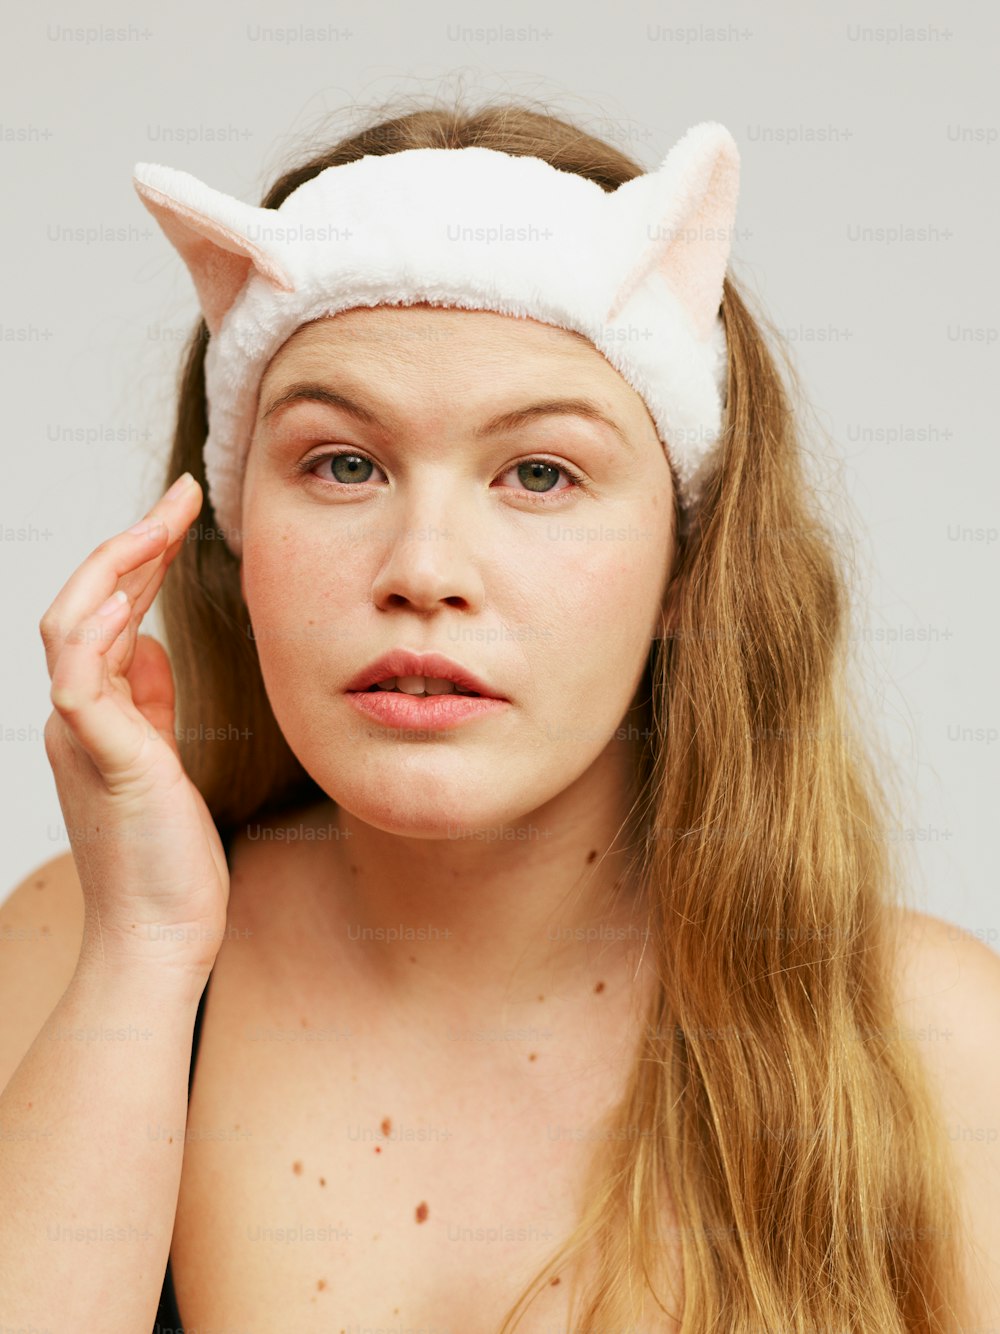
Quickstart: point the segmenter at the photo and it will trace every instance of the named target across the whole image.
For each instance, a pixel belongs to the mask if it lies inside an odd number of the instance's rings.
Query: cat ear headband
[[[152,163],[135,164],[134,188],[188,267],[210,335],[204,361],[209,428],[204,450],[207,491],[223,536],[233,555],[242,556],[241,483],[258,407],[258,389],[269,360],[300,325],[353,307],[422,302],[526,316],[585,335],[644,401],[675,471],[683,520],[696,505],[720,451],[728,352],[719,310],[738,196],[739,154],[733,137],[722,124],[702,121],[689,129],[655,169],[606,192],[594,181],[541,160],[481,147],[411,149],[330,166],[299,186],[275,209],[255,207],[208,186],[187,172]]]

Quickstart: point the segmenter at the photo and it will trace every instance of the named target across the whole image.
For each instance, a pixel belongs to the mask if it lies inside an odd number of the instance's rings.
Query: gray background
[[[918,904],[1000,947],[995,844],[997,794],[996,607],[998,547],[996,218],[998,214],[997,16],[986,6],[860,5],[808,12],[798,5],[621,4],[586,19],[577,5],[303,4],[292,10],[256,3],[210,12],[185,0],[167,10],[124,3],[25,10],[6,25],[2,59],[4,177],[2,347],[6,447],[0,549],[5,621],[0,739],[3,824],[0,900],[30,871],[69,846],[41,733],[51,705],[38,619],[74,569],[101,539],[129,525],[156,499],[171,426],[177,356],[198,309],[188,273],[132,190],[135,161],[165,162],[255,205],[287,154],[349,127],[342,109],[376,103],[397,92],[464,90],[472,104],[499,93],[544,99],[653,168],[690,124],[721,120],[740,144],[743,180],[732,264],[788,338],[825,439],[813,463],[819,485],[846,496],[861,594],[852,630],[857,668],[901,775],[906,804],[895,837],[906,846]],[[142,628],[160,633],[155,607]]]

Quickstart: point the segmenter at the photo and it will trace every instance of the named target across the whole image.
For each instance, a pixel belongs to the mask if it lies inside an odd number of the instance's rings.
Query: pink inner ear
[[[711,332],[722,296],[722,281],[730,240],[718,235],[722,230],[721,221],[726,215],[719,186],[720,169],[725,170],[724,163],[719,163],[696,211],[685,216],[683,228],[695,232],[695,239],[685,238],[683,231],[664,250],[659,259],[660,271],[690,315],[698,338],[704,341]]]
[[[676,235],[652,258],[648,258],[634,270],[631,277],[617,294],[608,318],[615,319],[654,264],[690,317],[697,337],[703,341],[709,338],[721,303],[726,263],[731,245],[727,230],[734,216],[738,181],[738,163],[728,153],[715,156],[707,184],[700,193],[687,181],[686,199],[678,209],[671,225]],[[646,252],[647,257],[657,247],[655,242]]]
[[[141,197],[184,260],[194,281],[203,315],[211,333],[215,334],[246,281],[252,265],[280,290],[293,291],[293,284],[277,264],[264,252],[237,232],[148,186],[137,182],[136,187]]]
[[[189,238],[185,258],[194,277],[201,307],[210,332],[215,334],[246,281],[252,262],[248,256],[221,249],[210,240]]]

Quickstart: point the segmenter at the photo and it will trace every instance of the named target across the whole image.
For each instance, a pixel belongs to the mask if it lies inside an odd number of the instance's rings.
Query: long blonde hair
[[[592,1156],[577,1228],[508,1310],[499,1334],[513,1332],[532,1297],[562,1275],[583,1276],[574,1331],[626,1330],[654,1304],[677,1319],[682,1334],[842,1331],[870,1334],[945,1334],[962,1308],[958,1221],[945,1128],[922,1068],[898,1034],[892,988],[892,911],[907,895],[887,837],[893,812],[845,676],[849,590],[841,554],[804,472],[799,423],[775,359],[785,351],[763,315],[754,316],[730,272],[721,305],[730,350],[724,460],[679,548],[661,640],[653,641],[640,695],[650,733],[638,773],[641,883],[658,983],[627,1088]],[[200,518],[169,571],[161,594],[165,636],[176,679],[179,736],[184,764],[222,827],[324,795],[291,752],[270,710],[234,559],[222,540],[207,495]],[[410,148],[478,145],[538,157],[613,190],[644,169],[616,148],[542,108],[506,101],[476,109],[395,102],[380,118],[283,172],[261,202],[274,209],[301,183],[331,165]],[[168,481],[187,468],[205,485],[202,451],[207,431],[203,361],[209,332],[200,320],[185,353]]]

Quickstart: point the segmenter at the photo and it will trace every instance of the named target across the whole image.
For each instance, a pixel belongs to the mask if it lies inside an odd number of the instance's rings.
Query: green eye
[[[328,452],[305,459],[296,465],[297,472],[308,476],[327,489],[349,488],[353,483],[366,484],[378,466],[364,454],[354,451]],[[583,477],[567,465],[538,458],[530,458],[510,466],[501,476],[515,472],[524,489],[510,488],[527,499],[536,500],[553,493],[560,495],[578,488],[583,485]],[[332,478],[317,476],[317,468],[326,462],[330,464]],[[561,473],[569,480],[569,486],[556,489],[556,483]]]
[[[555,466],[539,460],[535,460],[516,465],[519,477],[531,490],[541,492],[550,490],[561,470]]]
[[[344,453],[324,456],[331,459],[333,472],[338,481],[344,482],[357,481],[367,481],[373,466],[372,461],[359,454]]]

